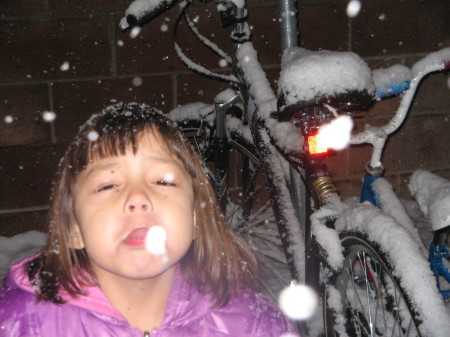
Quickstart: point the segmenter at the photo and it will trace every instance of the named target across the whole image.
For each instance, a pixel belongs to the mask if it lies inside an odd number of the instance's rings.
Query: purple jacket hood
[[[67,303],[59,305],[50,302],[36,301],[36,294],[28,279],[24,266],[28,258],[13,266],[5,279],[5,288],[0,291],[0,337],[58,337],[62,336],[93,337],[135,337],[143,336],[143,332],[130,326],[116,309],[111,305],[99,287],[87,287],[88,295],[74,298],[62,293]],[[150,336],[159,337],[178,336],[209,336],[213,337],[236,336],[269,337],[294,336],[298,333],[294,326],[277,308],[261,297],[250,291],[244,292],[240,297],[232,297],[228,305],[221,308],[215,308],[209,295],[200,294],[195,287],[187,283],[180,272],[177,271],[161,328],[151,332]]]

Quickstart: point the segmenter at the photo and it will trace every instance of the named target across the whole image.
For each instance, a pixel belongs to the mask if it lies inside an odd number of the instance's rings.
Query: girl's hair
[[[70,247],[74,215],[72,194],[74,185],[79,174],[94,160],[106,157],[123,155],[130,150],[137,153],[139,137],[146,132],[158,133],[168,151],[182,162],[192,181],[197,228],[196,235],[189,250],[180,263],[181,269],[186,280],[196,285],[200,293],[211,293],[217,306],[226,305],[231,294],[252,286],[256,272],[256,261],[249,248],[230,232],[220,211],[210,184],[199,157],[174,123],[160,112],[145,105],[135,103],[127,104],[121,103],[106,108],[102,113],[94,115],[81,127],[75,139],[69,146],[60,164],[53,189],[49,214],[49,231],[47,243],[42,254],[30,261],[26,267],[32,284],[38,289],[38,299],[64,304],[61,294],[61,290],[73,296],[83,295],[83,287],[92,285],[94,276],[90,267],[89,258],[84,249],[74,249]]]

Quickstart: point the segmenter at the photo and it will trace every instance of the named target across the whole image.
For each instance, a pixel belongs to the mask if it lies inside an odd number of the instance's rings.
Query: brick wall
[[[144,102],[166,111],[180,104],[201,100],[207,102],[225,85],[190,73],[176,57],[173,51],[170,32],[163,31],[175,20],[176,7],[165,13],[143,28],[140,34],[134,39],[118,30],[118,23],[129,1],[85,0],[2,0],[0,7],[0,235],[10,235],[31,229],[43,229],[53,175],[68,142],[86,119],[106,105],[118,101],[133,101]],[[309,49],[350,50],[360,53],[373,68],[399,63],[411,65],[427,53],[450,45],[449,0],[365,0],[362,12],[352,20],[345,15],[346,0],[298,0],[298,14],[301,46]],[[450,179],[450,99],[447,76],[439,75],[426,80],[416,100],[411,117],[406,124],[389,142],[384,156],[387,176],[402,195],[406,195],[406,179],[413,170],[419,167],[430,169]],[[261,60],[274,84],[279,70],[280,54],[277,3],[270,0],[248,0],[255,44]],[[345,196],[356,193],[360,185],[361,165],[369,159],[369,147],[363,146],[346,150],[330,159],[330,165]],[[198,10],[200,29],[227,48],[228,31],[218,29],[218,17],[212,5],[207,12]],[[183,37],[180,42],[191,56],[208,67],[221,71],[217,59],[207,50],[198,48],[193,39]],[[366,122],[381,123],[393,112],[398,101],[393,100],[377,104],[373,110],[358,121],[358,127]],[[43,111],[54,111],[58,117],[52,124],[41,120]],[[140,85],[133,85],[133,78],[143,79]],[[4,122],[7,116],[14,118],[11,123]],[[69,64],[68,70],[61,70],[63,64]]]

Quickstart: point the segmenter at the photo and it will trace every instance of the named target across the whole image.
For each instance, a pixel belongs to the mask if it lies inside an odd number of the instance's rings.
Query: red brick
[[[400,99],[397,97],[393,97],[388,99],[387,99],[373,103],[372,107],[366,112],[364,112],[360,115],[355,117],[359,119],[360,116],[365,118],[369,118],[373,119],[379,117],[389,117],[389,118],[393,116],[397,110],[400,104]]]
[[[153,77],[142,77],[142,85],[135,87],[132,83],[132,78],[97,81],[83,81],[71,83],[55,83],[53,90],[55,111],[58,117],[55,122],[56,137],[59,141],[64,140],[71,140],[75,135],[82,124],[94,113],[98,113],[105,107],[116,102],[134,102],[145,103],[164,111],[168,111],[173,107],[172,103],[173,101],[171,85],[172,81],[170,77],[163,77],[155,76]]]
[[[450,169],[446,169],[448,170],[441,170],[433,171],[433,173],[439,175],[441,177],[450,181]]]
[[[348,50],[347,43],[348,19],[345,13],[345,3],[339,2],[330,3],[328,2],[311,3],[301,4],[298,7],[298,21],[301,46],[307,49],[316,50],[322,49],[327,50]]]
[[[194,102],[198,102],[213,103],[215,96],[225,89],[231,87],[228,83],[211,79],[194,73],[189,74],[177,75],[177,105],[181,105]],[[266,70],[266,74],[270,83],[275,91],[276,93],[276,81],[280,70],[278,69],[270,69]]]
[[[0,185],[3,187],[0,190],[0,209],[12,209],[37,206],[47,205],[49,200],[51,183],[56,172],[57,165],[65,150],[66,146],[65,144],[31,146],[21,146],[0,148]]]
[[[347,200],[345,199],[356,197],[358,201],[361,192],[362,184],[361,179],[345,179],[343,180],[336,180],[335,183],[342,200]]]
[[[57,14],[76,14],[99,13],[104,13],[112,11],[117,11],[125,13],[125,11],[131,2],[130,0],[117,0],[113,1],[107,0],[97,0],[93,1],[85,0],[74,1],[68,0],[48,0],[50,11]]]
[[[4,22],[0,22],[0,34],[2,38],[0,42],[0,62],[2,69],[0,76],[0,82],[59,79],[77,77],[107,75],[109,71],[111,54],[108,42],[108,27],[107,18],[99,17],[94,20],[90,18],[70,19],[33,20]],[[62,72],[59,67],[65,62],[69,62],[70,69]]]
[[[12,236],[32,230],[36,230],[46,232],[48,227],[47,222],[47,211],[31,211],[27,212],[23,212],[0,214],[0,236],[12,237]]]
[[[0,3],[0,12],[3,17],[19,16],[42,15],[45,11],[45,0],[19,0],[21,1],[13,0],[2,0]]]
[[[448,131],[450,128],[450,118],[447,116],[438,115],[434,116],[412,116],[399,131],[390,138],[385,150],[384,159],[387,174],[392,174],[400,172],[413,172],[416,168],[431,169],[440,169],[449,168],[450,164],[450,134]]]
[[[385,56],[379,58],[366,60],[367,63],[371,69],[376,70],[374,69],[386,68],[394,65],[401,64],[405,64],[405,61],[403,57],[389,56]]]
[[[330,154],[326,161],[327,168],[332,176],[337,179],[349,177],[348,170],[348,149],[335,152],[330,152]]]
[[[130,32],[124,33],[120,32],[117,25],[116,40],[122,42],[123,46],[117,47],[117,70],[119,74],[136,74],[187,71],[187,67],[178,59],[174,50],[173,43],[172,31],[177,11],[174,9],[161,15],[148,24],[143,27],[136,38],[131,38]],[[214,60],[214,54],[205,47],[203,47],[186,32],[184,23],[180,28],[179,33],[180,38],[179,43],[185,53],[195,61],[199,61],[204,66],[218,68],[218,59]],[[199,20],[200,24],[209,23],[209,17],[203,12]],[[161,28],[168,28],[168,31],[163,32]],[[210,27],[206,32],[210,37]],[[117,24],[121,18],[117,17]]]
[[[271,86],[275,93],[276,94],[277,94],[278,86],[278,82],[280,71],[280,67],[278,66],[274,67],[266,68],[264,70]]]
[[[258,59],[262,65],[277,65],[281,63],[281,44],[280,29],[279,14],[277,6],[268,6],[270,7],[250,8],[249,13],[249,23],[252,29],[252,41],[258,53]]]
[[[42,121],[42,112],[49,109],[48,87],[44,84],[36,85],[6,86],[0,86],[0,97],[2,97],[2,101],[0,101],[0,146],[5,146],[51,142],[51,137],[50,126]],[[5,123],[3,119],[7,116],[12,116],[15,120],[11,123]]]
[[[181,75],[177,76],[177,105],[181,105],[189,103],[198,102],[203,102],[213,104],[214,97],[223,90],[224,90],[230,86],[227,83],[210,79],[197,74],[192,73],[192,74]]]
[[[450,76],[443,73],[439,73],[428,77],[423,81],[417,93],[414,101],[413,112],[433,112],[450,114],[450,88],[449,86]]]
[[[390,1],[382,0],[365,1],[359,15],[352,20],[352,50],[363,56],[372,55],[384,55],[401,54],[415,52],[424,52],[436,50],[442,40],[450,35],[450,27],[448,23],[448,17],[449,9],[447,0],[422,1],[418,0]],[[380,19],[380,15],[385,15],[384,20]]]
[[[174,9],[161,15],[142,28],[140,34],[132,40],[129,33],[116,32],[116,38],[124,43],[123,47],[117,47],[117,67],[119,74],[128,73],[147,73],[188,71],[187,67],[179,60],[173,48],[172,31],[177,12]],[[250,24],[253,29],[252,35],[262,64],[280,64],[279,24],[277,20],[276,7],[252,8],[250,14]],[[213,9],[207,11],[197,8],[190,15],[191,19],[195,19],[198,30],[230,55],[232,48],[232,43],[229,36],[231,28],[223,29],[221,26],[218,13]],[[177,42],[184,53],[195,62],[214,71],[220,71],[219,61],[222,59],[197,40],[187,28],[183,20],[178,30]],[[169,31],[162,33],[161,28],[168,25]]]

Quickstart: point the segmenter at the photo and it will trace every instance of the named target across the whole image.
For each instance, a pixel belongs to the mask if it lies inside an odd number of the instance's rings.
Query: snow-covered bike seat
[[[281,119],[286,119],[293,113],[307,107],[326,103],[341,112],[348,112],[366,110],[374,100],[375,88],[371,70],[366,63],[356,54],[352,52],[322,51],[312,51],[297,47],[287,49],[284,53],[282,59],[282,67],[278,84],[278,108]]]
[[[411,193],[415,198],[419,205],[422,211],[430,220],[433,232],[434,231],[450,226],[450,181],[428,171],[422,170],[417,170],[411,175],[409,183],[409,188]]]

